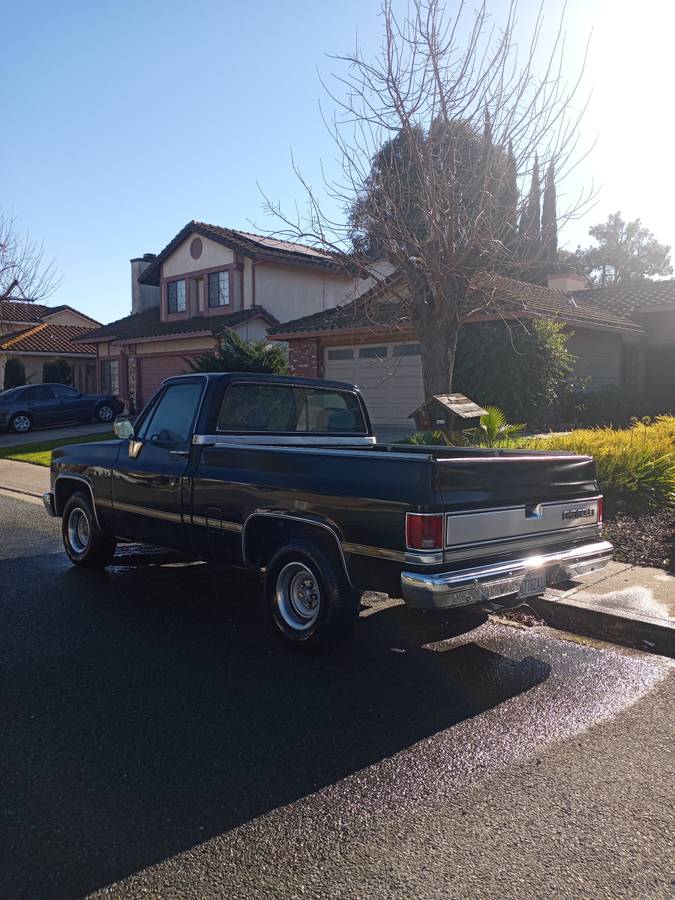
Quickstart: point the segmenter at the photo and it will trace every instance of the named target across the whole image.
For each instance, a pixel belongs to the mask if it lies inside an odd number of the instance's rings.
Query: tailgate
[[[602,508],[595,478],[595,464],[591,457],[562,454],[532,453],[524,454],[515,452],[508,455],[437,459],[437,475],[445,516],[445,561],[451,561],[522,552],[538,553],[572,543],[598,540],[601,533]]]
[[[447,457],[440,453],[435,454],[436,472],[436,488],[446,511],[506,507],[516,505],[534,505],[548,501],[589,498],[598,494],[594,461],[591,457],[569,454],[554,454],[538,451],[491,451],[475,452],[471,455],[454,455],[451,450]]]

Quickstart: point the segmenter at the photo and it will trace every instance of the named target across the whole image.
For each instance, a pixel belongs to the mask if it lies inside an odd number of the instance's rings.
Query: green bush
[[[219,348],[216,352],[204,354],[193,361],[187,360],[190,371],[198,373],[215,372],[248,372],[278,374],[288,374],[288,368],[284,350],[278,345],[271,345],[263,340],[245,340],[230,330],[223,337]]]
[[[442,433],[439,431],[425,431],[416,433],[407,438],[394,442],[398,444],[415,445],[422,445],[426,446],[433,445],[445,445],[445,440]]]
[[[628,426],[632,419],[643,416],[648,410],[645,399],[640,395],[626,390],[617,385],[608,386],[598,390],[589,390],[586,385],[581,385],[561,399],[559,421],[573,423],[577,425],[592,427],[597,426],[612,426],[619,428]]]
[[[561,324],[543,320],[515,320],[507,322],[486,322],[469,324],[463,327],[460,334],[453,378],[453,389],[466,395],[482,406],[496,406],[503,410],[509,420],[529,423],[530,427],[554,421],[562,398],[569,395],[574,386],[573,369],[575,358],[567,348],[568,335]]]
[[[10,357],[6,363],[4,373],[4,380],[3,389],[7,390],[11,388],[21,386],[26,383],[26,376],[25,367],[22,361],[16,357]]]
[[[71,384],[72,378],[72,368],[66,360],[61,358],[57,358],[43,364],[43,382],[48,383],[59,383],[67,385]]]
[[[604,495],[608,512],[621,510],[634,513],[672,508],[675,503],[675,416],[659,416],[653,421],[637,422],[627,429],[598,428],[576,430],[564,435],[524,440],[522,445],[530,449],[569,451],[593,456],[596,462],[600,489]]]
[[[520,446],[519,439],[524,428],[523,424],[512,424],[508,422],[503,411],[497,407],[487,406],[485,415],[480,417],[480,426],[465,432],[468,441],[472,446],[495,448],[511,448]]]

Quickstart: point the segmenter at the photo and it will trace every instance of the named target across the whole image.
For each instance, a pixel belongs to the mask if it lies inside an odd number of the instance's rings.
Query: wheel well
[[[283,544],[294,539],[304,539],[321,549],[337,567],[338,571],[343,571],[351,584],[338,536],[332,528],[316,523],[295,520],[292,516],[276,516],[254,515],[245,527],[242,538],[244,561],[258,568],[265,568],[278,548]]]
[[[95,518],[96,516],[96,510],[91,486],[86,482],[78,479],[61,476],[55,483],[54,492],[55,509],[58,516],[61,516],[67,503],[72,496],[79,491],[89,495],[91,502]]]

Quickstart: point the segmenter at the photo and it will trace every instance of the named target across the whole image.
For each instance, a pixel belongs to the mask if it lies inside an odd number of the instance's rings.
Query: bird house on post
[[[451,444],[462,444],[463,431],[470,428],[477,427],[480,423],[480,418],[488,412],[462,394],[450,394],[448,395],[436,395],[421,404],[407,418],[413,418],[419,431],[440,430]]]

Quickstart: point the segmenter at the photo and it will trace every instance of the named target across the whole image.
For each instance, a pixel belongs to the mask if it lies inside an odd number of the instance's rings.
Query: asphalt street
[[[565,640],[546,629],[518,629],[463,615],[415,615],[397,602],[367,597],[356,637],[331,657],[299,657],[281,645],[268,627],[258,584],[248,576],[206,565],[120,566],[101,574],[74,570],[60,549],[58,526],[35,504],[0,494],[0,898],[118,897],[519,897],[671,897],[675,836],[675,685],[673,663],[663,658]]]

